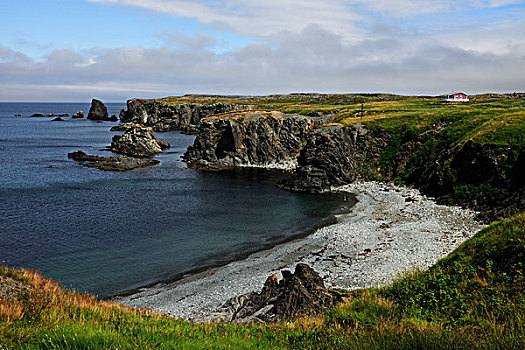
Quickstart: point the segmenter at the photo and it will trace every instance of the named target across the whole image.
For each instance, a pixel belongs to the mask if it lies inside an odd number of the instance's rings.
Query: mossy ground
[[[260,349],[294,348],[331,349],[523,349],[525,345],[525,296],[523,291],[525,252],[525,213],[491,225],[478,233],[427,271],[414,272],[401,278],[386,288],[353,291],[348,302],[315,318],[301,318],[292,323],[261,325],[193,324],[156,314],[147,310],[127,308],[113,303],[96,301],[93,297],[64,290],[56,283],[30,271],[1,268],[2,281],[9,280],[18,286],[15,293],[0,299],[0,349],[28,348],[33,349],[211,349],[215,348]]]

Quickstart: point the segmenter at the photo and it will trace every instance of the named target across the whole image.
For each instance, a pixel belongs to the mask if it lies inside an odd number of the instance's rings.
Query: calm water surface
[[[5,265],[37,269],[47,276],[58,280],[66,287],[105,296],[121,292],[208,266],[231,260],[241,255],[287,239],[321,222],[323,218],[339,209],[344,200],[354,201],[341,195],[312,195],[292,193],[278,189],[269,182],[243,177],[189,170],[179,158],[195,138],[175,132],[159,133],[159,137],[171,143],[172,148],[157,157],[161,165],[122,173],[108,172],[87,168],[67,158],[67,153],[81,148],[89,154],[110,155],[102,149],[110,143],[113,133],[108,130],[115,123],[66,118],[65,122],[52,122],[50,118],[30,118],[33,113],[73,114],[82,109],[87,114],[90,104],[50,104],[0,103],[0,262]],[[117,114],[124,104],[107,104],[110,114]]]

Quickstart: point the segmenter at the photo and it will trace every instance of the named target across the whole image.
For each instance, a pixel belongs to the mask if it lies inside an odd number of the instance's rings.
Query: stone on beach
[[[253,292],[232,298],[225,303],[212,318],[216,320],[220,319],[227,322],[244,323],[250,322],[263,323],[294,320],[297,316],[310,315],[315,315],[343,301],[343,294],[338,292],[325,289],[323,281],[319,274],[306,264],[301,263],[296,266],[294,274],[287,270],[280,271],[283,277],[279,282],[275,274],[268,277],[260,293]]]

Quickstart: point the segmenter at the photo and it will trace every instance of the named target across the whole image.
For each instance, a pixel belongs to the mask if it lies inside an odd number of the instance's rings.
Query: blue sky
[[[224,0],[220,1],[154,0],[24,0],[2,0],[0,30],[0,101],[84,101],[96,97],[109,101],[122,101],[134,97],[154,97],[189,93],[264,94],[304,91],[329,92],[388,92],[406,94],[439,94],[453,90],[464,90],[469,93],[525,91],[525,1],[503,0],[466,0],[462,2],[443,0],[342,0],[322,1],[296,0]]]

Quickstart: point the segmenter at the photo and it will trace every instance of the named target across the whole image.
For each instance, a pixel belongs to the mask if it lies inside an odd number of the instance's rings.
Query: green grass
[[[400,278],[391,285],[380,289],[369,289],[350,292],[348,301],[318,317],[303,318],[291,323],[262,325],[192,324],[139,309],[130,309],[117,304],[96,301],[93,297],[63,290],[55,283],[31,271],[0,268],[0,275],[4,280],[18,281],[22,286],[15,298],[0,299],[0,349],[160,349],[259,349],[278,349],[282,348],[313,349],[523,349],[525,345],[525,296],[523,291],[525,252],[525,212],[509,219],[492,224],[465,242],[452,253],[427,271],[416,271]]]

